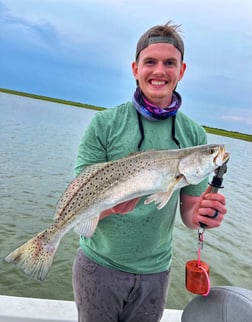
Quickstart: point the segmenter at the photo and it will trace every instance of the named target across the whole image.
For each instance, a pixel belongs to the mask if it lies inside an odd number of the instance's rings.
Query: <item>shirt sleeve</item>
[[[86,167],[92,164],[99,163],[107,161],[107,154],[105,142],[106,138],[106,132],[103,125],[105,125],[100,116],[100,113],[98,112],[91,121],[84,133],[79,146],[77,157],[74,169],[74,175],[76,176],[80,174]]]

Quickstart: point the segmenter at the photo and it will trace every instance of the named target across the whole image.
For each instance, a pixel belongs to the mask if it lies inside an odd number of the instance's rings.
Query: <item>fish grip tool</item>
[[[227,165],[228,159],[226,162],[221,165],[223,166],[218,167],[215,171],[215,175],[212,179],[211,183],[208,184],[212,187],[211,192],[218,192],[218,189],[223,188],[225,188],[222,186],[223,180],[223,176],[227,171]]]
[[[204,232],[207,226],[207,225],[200,222],[199,221],[200,227],[198,230],[198,256],[197,260],[192,260],[187,262],[186,265],[185,282],[187,290],[195,294],[200,294],[206,296],[209,294],[211,286],[209,275],[210,272],[208,264],[200,260],[200,255],[203,248],[204,236]],[[223,165],[219,167],[215,170],[215,174],[212,180],[209,184],[212,188],[211,187],[211,192],[217,193],[220,188],[223,188],[222,184],[223,182],[223,176],[227,171],[227,165],[228,159]],[[212,216],[206,216],[211,217]]]
[[[215,174],[212,179],[211,183],[208,184],[211,186],[211,192],[213,193],[217,193],[219,189],[224,188],[222,185],[223,181],[223,177],[224,175],[227,171],[227,164],[228,160],[219,167],[215,170]],[[207,225],[201,222],[199,222],[200,226],[203,230],[207,227]],[[214,218],[211,216],[207,216],[205,217]]]

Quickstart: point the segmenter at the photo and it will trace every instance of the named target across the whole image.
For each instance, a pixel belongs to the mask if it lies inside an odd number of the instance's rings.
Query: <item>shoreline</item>
[[[77,107],[100,111],[106,109],[105,107],[100,107],[88,104],[77,102],[66,100],[55,98],[45,96],[29,93],[18,91],[8,89],[0,88],[0,92],[15,95],[22,96],[30,98],[42,100],[56,103],[74,106]],[[206,125],[202,125],[206,131],[207,133],[216,135],[225,136],[246,141],[252,142],[252,135],[235,131],[231,131],[223,129],[216,128],[210,127]]]

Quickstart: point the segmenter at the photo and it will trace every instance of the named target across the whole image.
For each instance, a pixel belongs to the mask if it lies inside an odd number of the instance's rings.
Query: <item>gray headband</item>
[[[166,36],[149,36],[149,32],[146,32],[140,39],[137,44],[136,55],[136,59],[138,59],[138,57],[141,51],[145,48],[152,44],[161,43],[167,43],[171,44],[177,49],[178,49],[181,54],[183,61],[184,51],[184,46],[183,41],[179,35],[177,34],[173,34]]]
[[[156,36],[158,37],[153,36],[149,38],[148,39],[148,45],[158,43],[167,43],[171,44],[180,51],[180,52],[183,58],[183,50],[179,44],[177,39],[172,36]]]

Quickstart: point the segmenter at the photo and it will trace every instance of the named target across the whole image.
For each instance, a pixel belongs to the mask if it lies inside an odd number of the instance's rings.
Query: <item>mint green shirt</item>
[[[166,206],[162,210],[157,210],[154,204],[144,205],[145,197],[142,197],[134,210],[124,215],[117,214],[107,217],[99,222],[94,235],[90,238],[80,237],[80,245],[87,256],[103,266],[128,272],[139,274],[155,273],[165,271],[170,267],[172,258],[172,235],[178,199],[180,191],[176,191]],[[75,168],[75,175],[78,175],[87,165],[118,159],[138,150],[138,143],[141,137],[136,111],[132,104],[128,102],[117,107],[108,109],[101,112],[97,112],[85,132],[80,145]],[[178,148],[171,135],[172,125],[172,118],[161,121],[150,121],[142,117],[145,137],[140,150],[159,149],[174,149]],[[206,134],[203,128],[194,122],[179,110],[176,116],[176,137],[179,141],[182,148],[198,145],[206,144]],[[181,189],[186,194],[198,196],[206,189],[207,181],[205,180],[196,186],[191,185]]]

